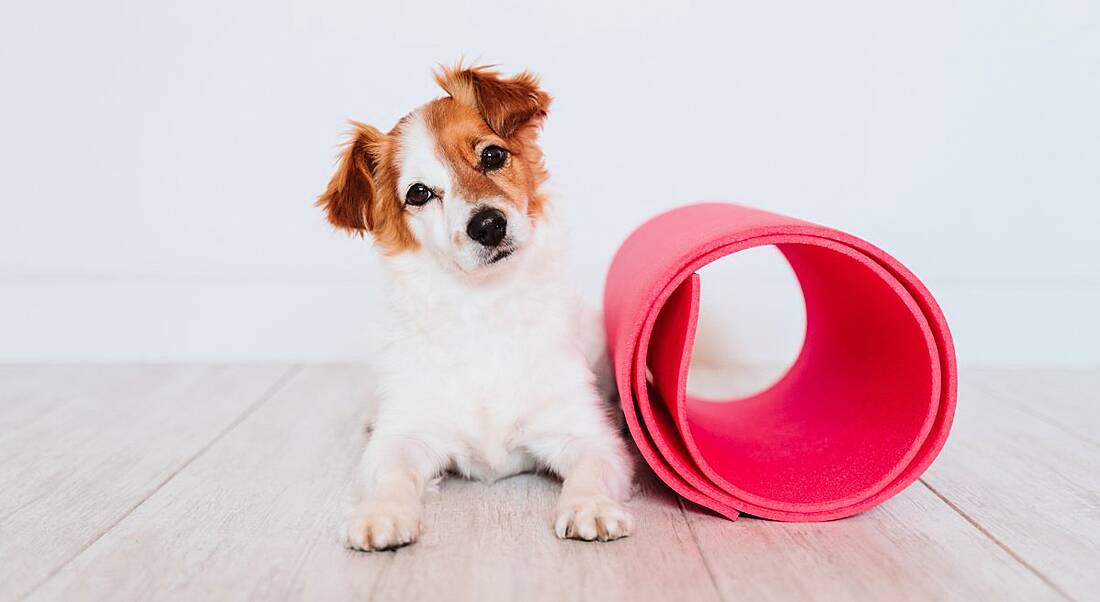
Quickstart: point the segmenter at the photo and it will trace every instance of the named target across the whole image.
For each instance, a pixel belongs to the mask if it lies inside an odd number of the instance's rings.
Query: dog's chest
[[[455,385],[440,391],[440,396],[447,400],[460,442],[460,452],[454,463],[460,472],[473,478],[490,481],[532,469],[535,463],[524,447],[532,423],[536,423],[555,393],[554,375],[563,372],[557,368],[562,352],[550,345],[548,336],[535,336],[539,328],[529,326],[527,330],[515,329],[484,333],[478,338],[480,344],[473,346],[452,341],[452,349],[463,349],[459,356],[464,360],[451,365],[451,376]]]
[[[468,415],[459,433],[460,452],[455,455],[454,462],[457,471],[469,477],[489,482],[508,476],[533,469],[535,460],[523,447],[523,418],[507,412],[502,412],[485,403]]]
[[[575,299],[572,289],[552,279],[522,272],[506,286],[456,288],[443,285],[419,288],[419,294],[403,293],[391,305],[391,342],[384,357],[390,395],[402,400],[400,408],[393,411],[412,424],[422,420],[449,445],[448,453],[455,471],[472,478],[490,481],[534,468],[534,461],[525,448],[530,426],[544,416],[551,400],[561,399],[562,381],[576,372]]]

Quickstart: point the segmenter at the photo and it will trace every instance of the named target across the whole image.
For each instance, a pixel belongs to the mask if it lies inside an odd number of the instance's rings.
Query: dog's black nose
[[[479,211],[471,217],[467,227],[467,233],[470,238],[487,247],[497,247],[506,235],[506,217],[501,211],[491,208],[487,208]]]

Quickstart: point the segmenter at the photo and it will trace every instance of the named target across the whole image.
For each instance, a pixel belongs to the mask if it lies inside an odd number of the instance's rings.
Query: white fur
[[[622,504],[630,495],[632,466],[606,402],[597,389],[593,366],[606,360],[600,320],[581,303],[566,272],[558,226],[549,210],[533,224],[521,207],[493,199],[460,199],[451,193],[453,177],[422,119],[414,113],[401,139],[401,191],[418,182],[436,190],[442,198],[411,210],[410,223],[421,249],[384,258],[388,280],[385,321],[379,333],[380,351],[374,364],[378,409],[358,474],[361,497],[342,533],[348,546],[366,550],[388,548],[412,542],[420,533],[422,497],[428,485],[445,470],[489,482],[520,472],[544,468],[565,480],[553,527],[559,537],[608,540],[629,534],[634,523]],[[506,212],[514,255],[490,265],[464,231],[473,207],[488,204]]]

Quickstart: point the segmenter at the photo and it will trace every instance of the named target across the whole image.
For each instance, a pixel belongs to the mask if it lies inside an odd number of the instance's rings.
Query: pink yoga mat
[[[853,515],[885,501],[916,480],[935,458],[948,436],[956,398],[956,366],[951,336],[942,312],[928,290],[905,267],[877,247],[845,233],[792,218],[733,204],[707,203],[680,207],[651,219],[631,234],[616,254],[607,277],[604,301],[605,323],[623,409],[634,441],[655,473],[682,497],[733,519],[741,513],[784,521],[824,521]],[[787,373],[766,391],[743,399],[716,401],[687,395],[687,372],[697,324],[701,283],[697,269],[743,249],[774,244],[789,262],[802,288],[806,309],[806,333],[802,351]]]

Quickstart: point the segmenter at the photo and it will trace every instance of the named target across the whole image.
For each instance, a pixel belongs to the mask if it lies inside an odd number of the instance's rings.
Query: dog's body
[[[582,304],[566,273],[560,227],[540,187],[547,178],[535,136],[551,100],[527,73],[507,80],[487,70],[456,68],[436,76],[450,96],[429,103],[409,114],[387,135],[360,123],[339,169],[320,201],[335,225],[354,231],[370,231],[383,251],[388,279],[386,317],[375,365],[378,407],[360,469],[361,497],[343,532],[349,546],[367,551],[411,543],[419,533],[422,499],[426,486],[445,470],[489,482],[522,471],[545,469],[564,478],[554,530],[561,537],[608,540],[628,535],[633,521],[621,504],[629,495],[632,466],[597,385],[594,371],[605,361],[602,329],[596,316]]]

